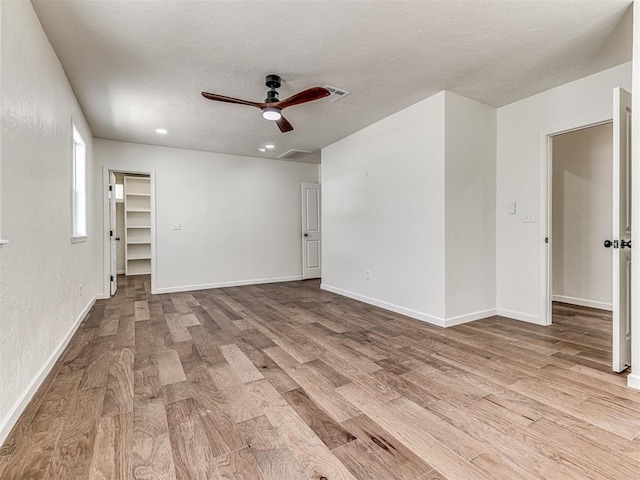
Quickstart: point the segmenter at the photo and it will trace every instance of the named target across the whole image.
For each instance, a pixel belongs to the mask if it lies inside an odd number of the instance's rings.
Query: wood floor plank
[[[334,419],[340,423],[362,413],[336,394],[332,384],[314,369],[306,366],[305,365],[284,369],[304,390],[306,394]]]
[[[244,448],[220,456],[215,459],[219,474],[222,480],[248,479],[263,480],[265,478],[259,468],[255,458],[249,448]]]
[[[208,367],[208,371],[222,395],[230,413],[236,423],[254,418],[264,414],[260,406],[248,392],[245,385],[237,377],[229,365],[226,364],[213,367]]]
[[[133,353],[130,349],[124,348],[117,354],[109,370],[102,412],[102,416],[125,413],[131,413],[133,409],[134,383],[134,357]]]
[[[400,479],[411,478],[417,478],[426,473],[432,470],[432,467],[391,434],[365,415],[361,415],[344,422],[344,426],[357,437],[359,441],[365,444],[371,452],[387,466],[389,470],[396,473]]]
[[[135,311],[134,316],[136,321],[150,320],[150,315],[148,302],[143,300],[135,301]]]
[[[147,437],[159,437],[168,431],[168,426],[165,409],[163,404],[155,403],[143,403],[134,405],[133,416],[133,436],[134,440],[143,439]]]
[[[359,440],[357,439],[349,443],[344,444],[334,449],[332,452],[351,472],[357,479],[381,480],[402,479],[392,471]]]
[[[271,407],[266,409],[266,416],[282,437],[289,445],[296,445],[292,452],[306,472],[305,478],[323,478],[341,480],[356,480],[352,473],[339,461],[295,412],[291,407]]]
[[[209,440],[214,456],[232,452],[246,447],[246,442],[236,425],[224,402],[222,394],[211,377],[207,368],[203,366],[190,373],[188,377],[193,394],[195,408],[199,415],[205,432]]]
[[[296,389],[291,391],[283,393],[283,396],[293,408],[330,450],[350,442],[357,438],[353,435],[341,425],[328,416],[302,389]]]
[[[65,413],[75,401],[74,396],[83,373],[80,369],[72,372],[60,374],[56,376],[31,422],[20,436],[9,437],[13,447],[12,455],[4,457],[6,462],[3,473],[0,478],[15,479],[21,478],[38,479],[44,478],[46,470],[64,426]]]
[[[447,477],[458,478],[491,480],[488,476],[434,438],[429,433],[422,429],[416,429],[412,423],[404,418],[393,409],[372,398],[360,387],[350,384],[335,389],[338,393],[377,423],[403,442],[407,447],[426,461]]]
[[[195,480],[219,478],[215,467],[214,456],[207,438],[199,419],[195,406],[192,399],[187,399],[165,405],[176,474],[177,479],[190,479]]]
[[[80,390],[76,394],[73,405],[65,421],[63,430],[44,477],[48,479],[73,478],[84,478],[88,476],[93,453],[97,426],[105,391],[104,387],[98,387]]]
[[[129,480],[132,476],[132,437],[133,427],[132,416],[129,412],[110,416],[103,416],[98,424],[89,476],[89,480],[104,480],[108,479],[119,480]]]
[[[165,314],[166,324],[168,325],[170,333],[174,343],[189,341],[192,341],[192,338],[186,326],[182,323],[181,319],[181,315],[177,313],[173,313],[169,314]]]
[[[157,359],[160,385],[164,386],[185,381],[186,381],[186,378],[178,353],[173,349],[160,350],[156,355]]]
[[[111,337],[102,336],[96,339],[90,356],[90,360],[87,366],[84,370],[83,376],[80,383],[79,388],[87,388],[102,387],[106,386],[109,373],[111,366],[116,356],[113,351],[114,342]]]
[[[230,345],[225,345],[220,347],[220,351],[225,358],[227,362],[231,367],[242,383],[248,383],[257,380],[263,379],[264,377],[239,348],[234,344]]]
[[[288,446],[265,416],[260,416],[237,424],[252,452],[261,471],[268,480],[304,479],[306,474],[304,469],[292,453],[290,448],[296,448],[292,445]]]
[[[133,478],[137,480],[145,480],[149,479],[158,480],[176,480],[176,475],[170,438],[168,432],[159,436],[153,437],[145,437],[138,440],[134,443],[132,456]]]
[[[0,449],[0,480],[44,479],[146,479],[320,480],[385,479],[392,480],[495,479],[609,480],[636,477],[640,469],[640,393],[626,387],[626,374],[611,374],[611,313],[564,304],[553,304],[553,325],[541,326],[496,316],[444,329],[321,290],[317,280],[151,295],[150,276],[119,277],[119,290],[112,299],[97,301]]]

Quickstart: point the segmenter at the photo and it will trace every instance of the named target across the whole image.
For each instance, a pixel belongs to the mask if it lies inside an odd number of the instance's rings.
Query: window
[[[87,195],[86,160],[86,144],[75,125],[73,125],[73,176],[72,183],[73,191],[72,195],[73,229],[73,236],[72,241],[84,241],[87,237]]]

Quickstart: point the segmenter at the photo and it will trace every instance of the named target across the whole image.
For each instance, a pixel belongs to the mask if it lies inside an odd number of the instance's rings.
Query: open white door
[[[116,215],[116,180],[114,172],[109,172],[109,231],[110,253],[110,293],[113,297],[117,290],[117,242],[116,238],[118,238]]]
[[[304,279],[321,278],[321,241],[320,218],[320,185],[316,183],[302,183],[302,275]]]
[[[631,199],[631,93],[617,87],[614,91],[613,142],[613,239],[612,245],[613,249],[613,371],[621,372],[630,366],[631,360]]]

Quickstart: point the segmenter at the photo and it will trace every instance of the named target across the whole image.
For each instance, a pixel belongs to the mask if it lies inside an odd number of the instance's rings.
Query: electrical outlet
[[[172,227],[173,230],[181,230],[181,223],[177,222],[178,223],[174,223]]]
[[[525,212],[523,219],[524,223],[535,223],[536,221],[536,213],[534,212],[527,212],[526,214]]]

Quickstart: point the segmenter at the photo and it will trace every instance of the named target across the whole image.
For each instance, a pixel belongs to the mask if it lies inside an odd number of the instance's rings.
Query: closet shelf
[[[151,270],[151,201],[150,178],[138,176],[125,176],[124,180],[125,220],[125,256],[126,260],[125,269],[126,275],[136,275],[149,274]]]

